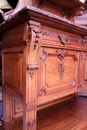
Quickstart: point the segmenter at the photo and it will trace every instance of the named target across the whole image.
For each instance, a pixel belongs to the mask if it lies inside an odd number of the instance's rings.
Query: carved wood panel
[[[12,120],[14,118],[19,117],[23,115],[23,100],[21,96],[22,95],[18,95],[18,98],[16,92],[14,95],[14,92],[10,90],[8,90],[8,89],[4,87],[3,96],[3,105],[6,107],[3,108],[4,114],[4,121],[6,122]]]
[[[4,73],[5,71],[4,76],[4,82],[5,86],[10,87],[12,89],[16,89],[16,92],[18,89],[18,92],[22,91],[22,53],[11,53],[9,54],[4,54]]]
[[[40,74],[41,76],[40,81],[39,96],[53,94],[58,92],[65,91],[69,89],[77,89],[78,85],[78,80],[79,64],[79,53],[75,51],[64,50],[60,49],[49,49],[47,48],[42,50],[42,55],[40,57],[40,69],[41,67]]]
[[[13,99],[13,118],[15,118],[23,115],[23,102],[21,102],[21,101],[14,98]]]

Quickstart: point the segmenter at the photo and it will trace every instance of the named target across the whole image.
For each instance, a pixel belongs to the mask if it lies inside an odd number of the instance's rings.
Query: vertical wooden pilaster
[[[27,44],[25,48],[24,49],[24,55],[26,55],[26,69],[25,67],[26,71],[25,78],[26,79],[25,83],[24,92],[23,105],[24,103],[23,114],[23,130],[36,130],[37,110],[37,72],[39,68],[38,62],[37,61],[37,57],[41,41],[41,30],[40,23],[35,22],[31,21],[30,20],[27,26],[27,31],[29,31],[25,34],[27,34],[26,40]]]

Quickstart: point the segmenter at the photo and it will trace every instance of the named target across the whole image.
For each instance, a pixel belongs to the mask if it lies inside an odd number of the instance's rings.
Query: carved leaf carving
[[[34,75],[36,70],[40,67],[39,66],[38,64],[28,64],[27,67],[28,74],[29,74],[32,79]]]
[[[27,130],[36,130],[36,120],[30,120],[27,125]]]

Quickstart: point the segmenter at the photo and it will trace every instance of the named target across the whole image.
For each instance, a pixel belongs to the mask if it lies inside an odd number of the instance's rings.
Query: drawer
[[[76,50],[77,48],[77,50],[81,50],[82,46],[83,46],[82,41],[82,37],[78,35],[66,32],[59,30],[49,28],[45,27],[43,27],[42,43],[42,45],[55,47],[59,47],[67,49],[68,48]]]

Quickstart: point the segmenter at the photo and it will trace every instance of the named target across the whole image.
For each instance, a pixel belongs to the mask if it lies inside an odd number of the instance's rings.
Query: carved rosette
[[[39,96],[47,95],[47,90],[44,88],[42,88],[39,93]]]
[[[30,120],[27,124],[27,130],[36,130],[36,120]]]
[[[77,80],[73,80],[72,85],[72,87],[76,87],[77,82],[75,81]]]
[[[35,102],[30,102],[32,103],[27,103],[27,107],[26,105],[27,111],[31,111],[37,108],[37,103]]]
[[[34,75],[37,69],[38,70],[39,69],[39,65],[37,64],[28,64],[27,66],[27,70],[30,77],[33,78]]]
[[[32,33],[32,40],[34,45],[34,49],[36,49],[38,45],[39,43],[40,45],[41,34],[42,36],[42,31],[41,27],[35,27],[37,28],[33,28],[31,29]]]

